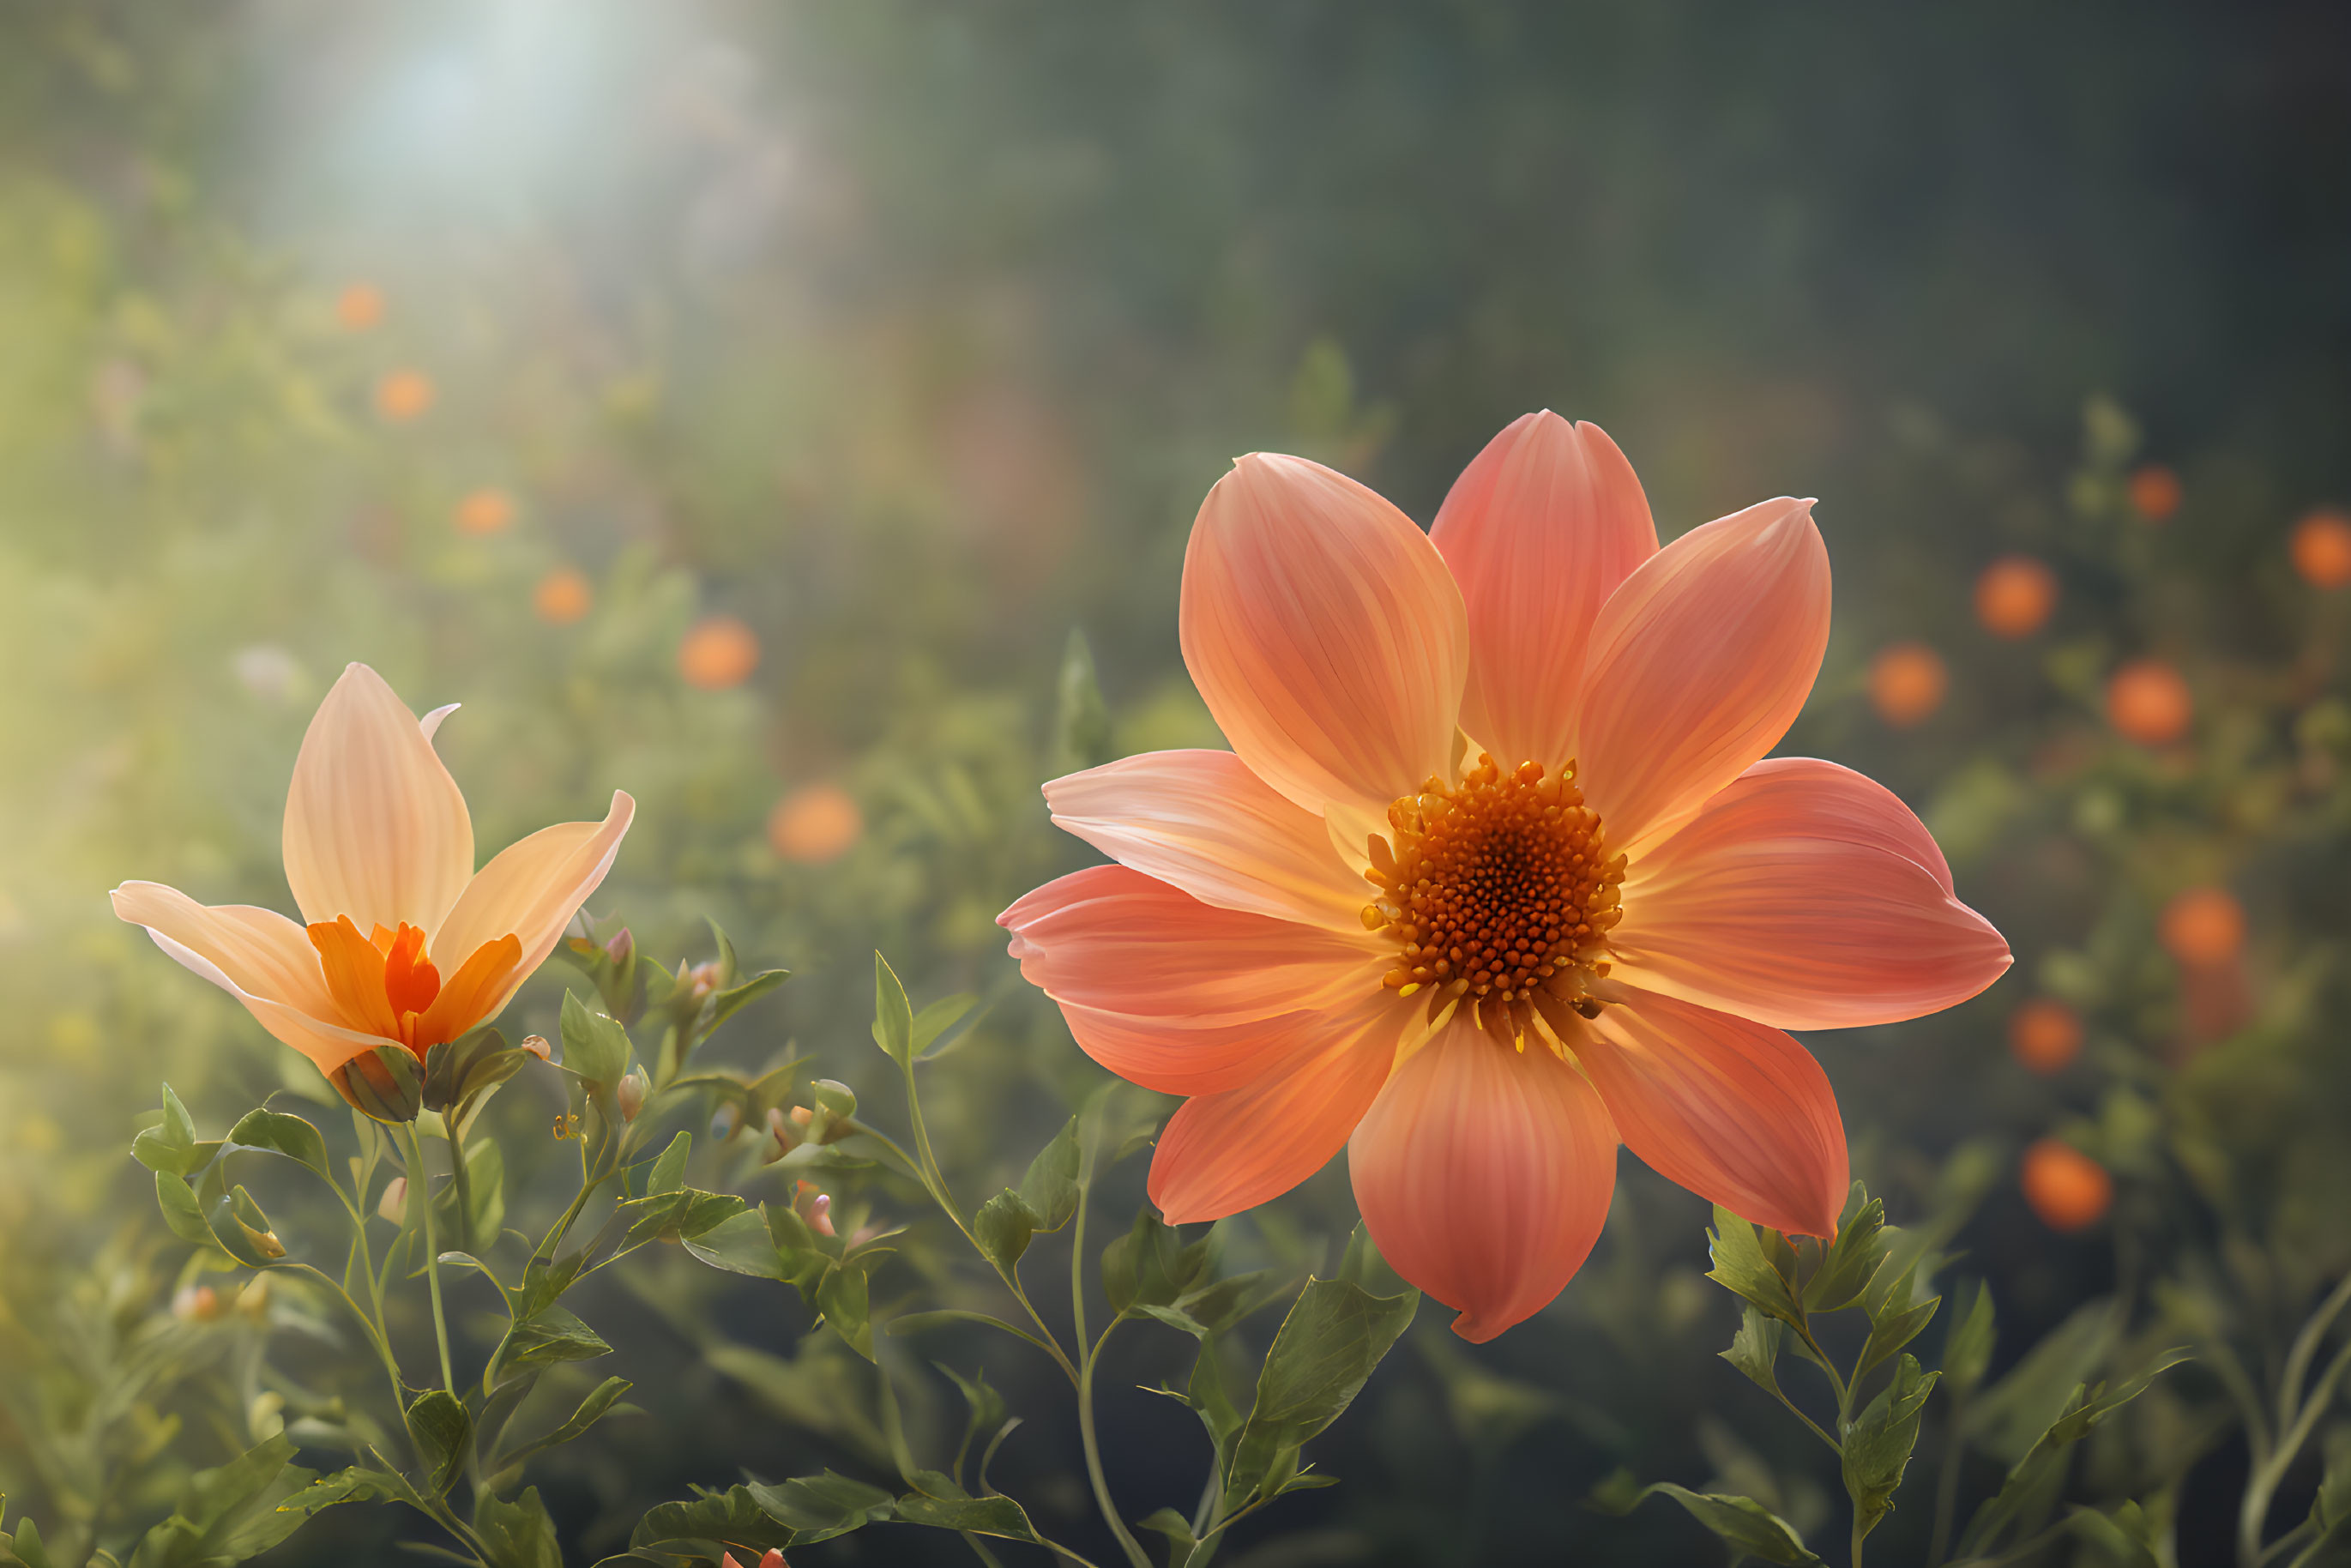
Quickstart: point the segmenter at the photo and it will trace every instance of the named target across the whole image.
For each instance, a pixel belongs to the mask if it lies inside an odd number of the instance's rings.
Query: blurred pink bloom
[[[526,837],[475,871],[472,823],[462,794],[435,753],[431,739],[454,704],[418,719],[371,667],[350,664],[311,722],[295,766],[284,821],[284,868],[308,928],[271,910],[242,905],[208,907],[162,883],[129,881],[111,894],[118,916],[143,926],[168,955],[240,999],[275,1038],[303,1053],[331,1079],[377,1048],[399,1044],[418,1056],[495,1017],[552,948],[566,922],[608,871],[634,812],[632,798],[617,790],[604,821],[559,824]],[[445,981],[429,952],[457,960]]]
[[[1207,497],[1186,552],[1179,629],[1187,668],[1233,749],[1138,755],[1046,786],[1055,821],[1121,862],[1073,873],[1026,895],[1001,916],[1025,976],[1058,1000],[1081,1047],[1123,1078],[1188,1099],[1161,1134],[1149,1190],[1171,1223],[1212,1219],[1278,1197],[1348,1147],[1354,1190],[1374,1241],[1404,1278],[1460,1311],[1456,1332],[1485,1341],[1542,1308],[1582,1265],[1607,1215],[1619,1140],[1667,1177],[1750,1218],[1795,1234],[1831,1235],[1849,1182],[1841,1116],[1822,1069],[1784,1030],[1885,1023],[1945,1009],[1987,987],[2011,961],[2001,936],[1957,899],[1945,859],[1918,819],[1884,788],[1824,760],[1766,758],[1805,702],[1828,640],[1830,568],[1807,501],[1777,498],[1703,526],[1660,550],[1639,482],[1605,434],[1544,412],[1513,423],[1458,481],[1429,535],[1370,490],[1310,461],[1245,456]]]

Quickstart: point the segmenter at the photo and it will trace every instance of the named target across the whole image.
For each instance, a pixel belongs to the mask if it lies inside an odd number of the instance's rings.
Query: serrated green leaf
[[[1893,1380],[1872,1400],[1844,1435],[1843,1469],[1844,1482],[1855,1510],[1856,1539],[1866,1536],[1893,1508],[1893,1500],[1917,1440],[1923,1410],[1939,1374],[1923,1372],[1916,1358],[1904,1354],[1897,1364]]]
[[[987,1257],[1007,1273],[1016,1269],[1027,1249],[1039,1218],[1020,1194],[1007,1188],[984,1203],[975,1216],[972,1228],[974,1239]]]
[[[910,1068],[914,1051],[914,1023],[912,1009],[904,989],[886,960],[878,951],[875,956],[875,1018],[872,1034],[878,1047],[903,1069]]]
[[[476,1500],[473,1527],[484,1544],[493,1568],[564,1568],[553,1522],[534,1487],[507,1502],[486,1489]]]
[[[679,1232],[684,1249],[703,1262],[730,1272],[778,1281],[788,1277],[783,1261],[774,1242],[765,1215],[756,1210],[739,1209],[697,1233]]]
[[[1767,1316],[1750,1303],[1743,1307],[1741,1323],[1729,1348],[1719,1354],[1764,1390],[1779,1396],[1781,1392],[1776,1377],[1776,1363],[1785,1325],[1779,1320]]]
[[[2056,1416],[2009,1473],[2000,1491],[1978,1509],[1961,1537],[1957,1555],[1964,1557],[1983,1553],[2034,1502],[2061,1484],[2071,1446],[2147,1388],[2158,1375],[2190,1358],[2184,1349],[2162,1352],[2139,1374],[2110,1391],[2102,1384],[2092,1389],[2077,1383]]]
[[[416,1448],[423,1474],[423,1488],[434,1495],[444,1494],[462,1472],[471,1451],[473,1430],[472,1416],[461,1401],[445,1390],[428,1390],[411,1404],[405,1414],[406,1428]]]
[[[1299,1448],[1322,1431],[1343,1412],[1417,1311],[1418,1292],[1379,1298],[1347,1281],[1310,1279],[1278,1332],[1262,1367],[1252,1408],[1236,1439],[1226,1490],[1235,1506],[1259,1489]]]
[[[1036,1217],[1034,1229],[1050,1232],[1061,1230],[1073,1218],[1080,1196],[1081,1150],[1078,1118],[1073,1115],[1031,1162],[1020,1184],[1019,1194]]]
[[[1714,1266],[1707,1275],[1772,1318],[1801,1328],[1805,1315],[1794,1294],[1791,1275],[1771,1264],[1755,1227],[1717,1204],[1714,1210],[1715,1226],[1709,1232],[1709,1252]]]
[[[582,1080],[600,1086],[614,1085],[629,1070],[632,1051],[627,1032],[616,1019],[588,1008],[575,992],[566,992],[562,1006],[559,1029],[563,1051],[561,1065]]]
[[[1808,1311],[1826,1312],[1841,1311],[1858,1301],[1883,1258],[1884,1206],[1880,1200],[1868,1197],[1862,1182],[1855,1182],[1834,1239],[1825,1248],[1820,1267],[1805,1287],[1803,1301]]]
[[[1793,1527],[1752,1499],[1741,1496],[1698,1493],[1670,1483],[1657,1482],[1643,1490],[1633,1501],[1636,1502],[1655,1494],[1669,1497],[1740,1555],[1750,1556],[1787,1568],[1826,1568],[1822,1559],[1808,1550]]]
[[[1940,1304],[1939,1295],[1913,1305],[1917,1265],[1913,1264],[1889,1281],[1890,1268],[1881,1269],[1873,1280],[1864,1301],[1871,1319],[1871,1329],[1856,1364],[1855,1378],[1864,1375],[1898,1353],[1928,1324]]]

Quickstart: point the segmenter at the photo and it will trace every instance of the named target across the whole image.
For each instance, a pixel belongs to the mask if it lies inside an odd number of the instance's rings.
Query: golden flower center
[[[1530,760],[1507,772],[1483,753],[1456,786],[1436,778],[1388,807],[1391,837],[1370,836],[1367,878],[1380,892],[1361,914],[1365,927],[1395,940],[1398,958],[1383,983],[1402,997],[1430,991],[1429,1016],[1459,1000],[1471,1007],[1489,1034],[1520,1048],[1537,1013],[1564,1034],[1572,1013],[1596,1014],[1585,982],[1606,973],[1606,934],[1618,922],[1625,857],[1609,858],[1600,819],[1575,787],[1573,761],[1554,776]]]

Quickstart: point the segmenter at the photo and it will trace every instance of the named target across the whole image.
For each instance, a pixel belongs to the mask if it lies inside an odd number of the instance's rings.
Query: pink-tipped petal
[[[1846,1144],[1834,1093],[1818,1062],[1790,1036],[1758,1023],[1626,987],[1623,1004],[1605,1008],[1574,1046],[1628,1148],[1666,1177],[1751,1221],[1793,1234],[1831,1237],[1850,1184]]]
[[[1378,988],[1387,952],[1359,926],[1353,935],[1213,906],[1140,872],[1116,865],[1090,868],[1058,879],[1022,897],[998,918],[1012,935],[1009,949],[1027,978],[1061,1002],[1137,1019],[1196,1025],[1233,1024],[1337,1004]]]
[[[330,1072],[354,1056],[391,1042],[382,1037],[345,1027],[328,991],[316,952],[305,929],[274,912],[250,906],[204,906],[174,889],[152,883],[131,882],[113,891],[112,904],[120,919],[143,926],[161,949],[188,969],[237,998],[273,1037],[308,1057],[323,1072]]]
[[[1402,1035],[1425,1015],[1385,991],[1374,991],[1345,1008],[1281,1019],[1279,1038],[1268,1038],[1269,1061],[1253,1082],[1186,1100],[1161,1134],[1149,1177],[1149,1196],[1171,1225],[1219,1218],[1277,1197],[1313,1175],[1341,1150],[1387,1079]]]
[[[465,800],[417,718],[373,669],[353,663],[331,689],[314,717],[298,756],[285,813],[282,852],[287,879],[307,923],[317,924],[349,915],[362,931],[406,923],[429,931],[438,926],[473,874],[474,837]]]
[[[1177,749],[1140,755],[1048,782],[1043,789],[1056,824],[1131,868],[1170,883],[1208,904],[1312,925],[1360,929],[1360,913],[1374,891],[1339,858],[1323,819],[1299,807],[1262,781],[1231,752]]]
[[[1909,1019],[1953,1006],[1989,987],[2011,963],[2009,946],[1986,920],[1951,895],[1948,868],[1922,823],[1889,791],[1851,770],[1812,759],[1778,759],[1755,768],[1709,800],[1698,815],[1634,864],[1624,890],[1625,919],[1613,935],[1619,977],[1642,988],[1791,1030],[1848,1027]]]
[[[1600,428],[1545,411],[1522,416],[1494,438],[1455,482],[1430,532],[1466,599],[1472,654],[1461,710],[1462,727],[1507,766],[1531,759],[1554,768],[1570,756],[1587,641],[1604,601],[1658,546],[1646,498],[1628,461]]]
[[[1488,1341],[1548,1305],[1580,1268],[1603,1228],[1613,1193],[1617,1135],[1600,1097],[1577,1071],[1544,1046],[1510,1050],[1458,1015],[1395,1071],[1350,1143],[1350,1167],[1359,1208],[1384,1258],[1405,1280],[1459,1312],[1454,1332],[1473,1342]]]
[[[1240,459],[1203,502],[1185,559],[1179,622],[1183,657],[1203,698],[1241,761],[1282,795],[1318,816],[1333,803],[1373,813],[1447,766],[1469,654],[1461,595],[1434,547],[1411,520],[1374,492],[1329,469],[1296,457],[1253,454]]]
[[[1831,588],[1829,560],[1806,502],[1783,498],[1761,504],[1693,529],[1658,552],[1622,584],[1603,608],[1587,653],[1577,746],[1582,789],[1602,816],[1611,848],[1623,853],[1669,831],[1771,749],[1801,710],[1818,671],[1829,631]]]
[[[519,938],[521,963],[501,984],[482,1019],[495,1017],[550,952],[567,923],[607,874],[633,817],[633,799],[623,791],[614,791],[605,820],[556,824],[528,836],[496,855],[471,880],[429,942],[430,951],[452,972],[482,946],[510,935]]]

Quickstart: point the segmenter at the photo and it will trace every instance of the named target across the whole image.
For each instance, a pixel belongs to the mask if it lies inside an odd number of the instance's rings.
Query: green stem
[[[1864,1551],[1865,1531],[1857,1511],[1851,1532],[1851,1568],[1864,1568]]]
[[[412,1171],[409,1201],[422,1201],[426,1249],[426,1269],[443,1386],[455,1396],[455,1386],[441,1283],[433,1197],[414,1123],[402,1124]]]
[[[2283,1372],[2280,1404],[2281,1427],[2294,1424],[2303,1385],[2317,1351],[2333,1322],[2351,1302],[2351,1276],[2347,1274],[2302,1327],[2292,1347]]]
[[[472,1231],[472,1206],[468,1170],[464,1149],[464,1129],[451,1122],[444,1122],[452,1167],[457,1220],[457,1249],[472,1255],[476,1250]]]
[[[1102,1468],[1092,1400],[1093,1375],[1102,1349],[1121,1322],[1114,1318],[1081,1361],[1078,1389],[1081,1436],[1089,1478],[1100,1511],[1133,1568],[1154,1568],[1149,1558],[1125,1525],[1112,1497]]]
[[[2253,1468],[2240,1504],[2238,1553],[2242,1568],[2256,1568],[2269,1554],[2262,1550],[2261,1538],[2274,1494],[2320,1419],[2331,1406],[2335,1385],[2351,1364],[2351,1343],[2346,1343],[2323,1372],[2296,1415],[2293,1415],[2299,1392],[2291,1381],[2283,1388],[2280,1398],[2281,1433],[2273,1451]],[[2305,1343],[2314,1346],[2305,1329],[2304,1342],[2298,1342],[2288,1365],[2293,1375],[2305,1375],[2309,1357],[2303,1354]],[[2340,1305],[2333,1301],[2321,1312],[2330,1317]]]
[[[1957,1494],[1965,1451],[1963,1426],[1966,1410],[1965,1398],[1954,1397],[1951,1403],[1946,1447],[1941,1457],[1929,1552],[1927,1561],[1928,1568],[1940,1568],[1946,1558],[1954,1525]]]

